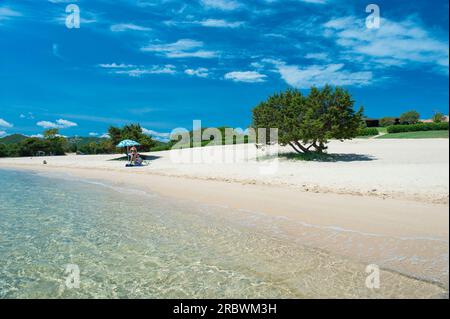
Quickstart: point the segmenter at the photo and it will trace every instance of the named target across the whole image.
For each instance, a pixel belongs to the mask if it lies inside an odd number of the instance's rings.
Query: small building
[[[422,123],[432,123],[435,121],[432,119],[424,119],[419,121]],[[443,115],[442,122],[449,122],[449,117],[450,116],[446,115],[444,117]]]
[[[379,119],[371,118],[365,118],[364,120],[366,124],[367,127],[379,127],[380,125],[380,121]]]

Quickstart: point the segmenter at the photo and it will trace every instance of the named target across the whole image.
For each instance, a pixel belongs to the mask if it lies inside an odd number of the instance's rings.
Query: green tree
[[[6,145],[2,144],[0,144],[0,157],[8,157],[9,155],[8,149]]]
[[[416,124],[418,123],[420,118],[420,114],[416,111],[415,110],[411,110],[411,111],[406,112],[401,115],[400,120],[402,124]]]
[[[393,117],[384,117],[380,119],[380,126],[383,127],[387,127],[393,125],[395,125],[397,121],[397,119]]]
[[[19,143],[18,150],[19,157],[20,156],[35,156],[40,152],[47,154],[47,155],[51,153],[51,143],[49,140],[38,138],[28,138]]]
[[[132,124],[122,127],[124,128],[111,127],[108,129],[108,133],[110,136],[112,145],[117,145],[121,141],[127,139],[133,140],[141,144],[140,149],[145,152],[150,150],[150,149],[157,144],[155,142],[150,136],[143,133],[142,127],[138,124]]]
[[[440,123],[444,121],[445,115],[443,113],[439,112],[435,112],[435,114],[433,116],[433,122],[436,123]]]
[[[49,142],[50,146],[49,153],[53,155],[65,155],[65,151],[67,148],[68,142],[67,144],[67,139],[59,134],[59,130],[55,128],[56,129],[49,129],[44,131],[43,136],[44,134],[44,139]]]
[[[363,109],[354,110],[354,101],[348,91],[338,87],[334,89],[327,85],[321,90],[313,87],[307,97],[303,96],[299,90],[291,90],[269,97],[267,101],[260,103],[253,111],[253,125],[254,129],[267,128],[278,128],[279,132],[278,140],[281,145],[290,145],[297,153],[306,153],[312,151],[322,152],[327,149],[326,145],[329,139],[335,139],[344,140],[356,137],[363,124]]]

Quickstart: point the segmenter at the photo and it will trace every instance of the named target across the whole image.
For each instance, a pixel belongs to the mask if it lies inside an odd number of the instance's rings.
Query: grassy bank
[[[415,139],[436,138],[449,138],[449,131],[420,131],[418,132],[411,132],[397,133],[387,134],[382,136],[376,137],[379,139]]]

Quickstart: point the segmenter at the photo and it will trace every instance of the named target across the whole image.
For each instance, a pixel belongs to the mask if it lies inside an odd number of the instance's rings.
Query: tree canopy
[[[416,124],[418,123],[420,118],[420,114],[415,110],[411,110],[406,112],[401,115],[400,120],[402,124]]]
[[[144,134],[142,128],[139,124],[131,124],[120,128],[112,126],[108,129],[108,133],[110,137],[111,142],[114,146],[120,143],[120,141],[127,139],[133,140],[141,144],[140,149],[145,152],[149,152],[152,147],[156,145],[155,141],[153,140],[151,136]]]
[[[446,116],[442,113],[440,112],[435,112],[433,116],[433,122],[436,123],[440,123],[444,121],[445,117]]]
[[[306,97],[298,90],[290,89],[285,92],[279,93],[269,97],[266,101],[261,103],[253,109],[253,129],[263,129],[278,128],[278,142],[282,145],[290,145],[297,153],[306,153],[311,151],[324,152],[329,139],[335,139],[344,140],[356,137],[363,122],[363,108],[355,111],[353,98],[347,90],[338,87],[334,88],[327,85],[322,89],[312,88]]]

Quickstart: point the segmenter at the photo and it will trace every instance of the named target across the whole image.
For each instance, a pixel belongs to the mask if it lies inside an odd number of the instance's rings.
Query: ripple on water
[[[307,247],[284,235],[286,220],[271,220],[269,225],[256,215],[171,200],[154,195],[150,196],[120,192],[107,187],[70,180],[64,180],[11,171],[0,171],[0,181],[14,180],[0,193],[0,261],[0,298],[325,298],[442,297],[447,292],[438,286],[383,270],[381,276],[382,284],[380,290],[368,290],[365,285],[366,276],[364,264],[331,255],[322,250]],[[77,264],[81,271],[81,289],[67,289],[64,284],[66,264]]]

